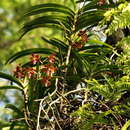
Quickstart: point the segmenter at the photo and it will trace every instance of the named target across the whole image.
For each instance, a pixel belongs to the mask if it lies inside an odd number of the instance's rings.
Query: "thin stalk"
[[[69,46],[66,59],[66,67],[69,63],[69,61],[71,50],[72,48],[70,44]]]
[[[24,99],[24,114],[25,120],[29,128],[32,128],[32,126],[30,122],[30,114],[28,108],[28,98],[26,93],[24,89],[23,93]]]

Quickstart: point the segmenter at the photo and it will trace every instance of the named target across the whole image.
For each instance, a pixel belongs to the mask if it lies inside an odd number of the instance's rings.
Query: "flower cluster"
[[[42,71],[43,77],[42,75],[42,80],[41,80],[44,85],[46,86],[50,86],[51,84],[51,82],[50,81],[53,75],[57,68],[55,66],[54,68],[55,56],[57,55],[53,54],[49,56],[48,59],[48,64],[42,66],[41,73]]]
[[[26,68],[21,66],[22,65],[18,65],[14,71],[14,76],[17,78],[22,79],[26,77],[27,75],[28,78],[32,78],[34,75],[35,73],[36,75],[36,69],[30,67]]]
[[[72,48],[77,48],[78,49],[82,48],[87,41],[88,41],[88,37],[85,30],[84,31],[82,30],[78,33],[78,37],[81,39],[77,41],[72,44]]]
[[[40,60],[40,56],[37,54],[32,54],[30,58],[30,63],[34,64],[32,65],[37,65],[35,64],[40,63],[42,64],[40,67],[39,65],[39,70],[36,69],[35,66],[33,67],[23,67],[20,65],[17,66],[14,72],[15,77],[20,79],[24,79],[26,77],[30,78],[28,79],[33,78],[38,80],[42,80],[41,81],[46,87],[51,85],[51,81],[50,80],[52,79],[54,72],[55,74],[56,68],[55,66],[54,68],[55,57],[56,55],[55,54],[51,54],[51,55],[47,57],[47,63],[43,65],[43,64],[42,61]]]
[[[76,42],[72,44],[72,48],[76,48],[79,49],[83,47],[84,45],[80,42]]]
[[[25,68],[22,68],[20,64],[19,64],[14,71],[14,74],[16,78],[20,78],[20,79],[25,77]]]

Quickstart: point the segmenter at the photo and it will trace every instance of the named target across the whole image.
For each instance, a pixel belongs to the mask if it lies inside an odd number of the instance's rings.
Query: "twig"
[[[82,89],[78,89],[70,91],[67,93],[66,93],[63,95],[61,96],[66,96],[70,94],[75,93],[81,91],[85,91],[87,89],[85,88],[80,88]],[[54,99],[55,103],[57,99],[58,100],[63,97],[60,97],[55,100]],[[40,101],[44,99],[38,99],[34,101]]]
[[[21,121],[26,119],[24,118],[20,118],[16,119],[11,119],[10,122]]]
[[[67,96],[67,95],[81,91],[85,91],[87,89],[85,88],[80,88],[82,89],[78,89],[70,91],[69,92],[64,94],[63,96]],[[53,104],[58,102],[62,97],[61,95],[60,97],[55,100],[54,101],[50,103],[50,105],[54,105]]]
[[[28,108],[28,98],[26,93],[24,89],[23,93],[24,99],[24,110],[25,108],[24,113],[25,120],[27,124],[31,129],[32,127],[32,126],[30,122],[30,114]]]
[[[58,78],[56,78],[56,80],[55,84],[56,88],[53,92],[54,93],[52,93],[48,96],[47,96],[40,100],[34,100],[36,101],[40,101],[39,109],[37,119],[37,130],[38,130],[42,129],[40,127],[40,119],[41,111],[43,110],[48,119],[50,120],[47,114],[49,111],[49,109],[47,113],[46,112],[43,107],[43,101],[44,103],[45,99],[46,101],[49,96],[51,97],[57,92]]]
[[[39,130],[40,128],[40,119],[41,111],[42,99],[39,106],[39,109],[37,119],[37,125],[36,130]]]
[[[62,129],[56,117],[53,109],[51,105],[49,104],[48,104],[50,107],[52,111],[54,117],[58,126],[60,130],[62,130]],[[52,99],[49,95],[49,97],[52,103]],[[54,105],[55,105],[55,104],[54,103]]]
[[[45,111],[43,107],[44,106],[40,106],[42,107],[42,111],[44,112],[46,117],[50,123],[53,129],[54,129],[54,127],[50,120],[49,115],[48,117],[48,112]],[[48,102],[47,104],[49,104]]]

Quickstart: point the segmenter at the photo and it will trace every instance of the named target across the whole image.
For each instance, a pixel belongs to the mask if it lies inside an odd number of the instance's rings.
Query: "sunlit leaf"
[[[0,72],[0,78],[6,79],[11,81],[17,84],[21,87],[23,87],[23,86],[19,80],[12,76],[11,75]]]
[[[42,27],[49,27],[54,28],[58,27],[56,28],[62,30],[66,29],[71,30],[71,26],[72,27],[70,19],[68,17],[56,15],[48,15],[40,17],[34,19],[30,21],[25,23],[22,29],[20,30],[21,36],[20,38],[28,32],[34,29]]]
[[[56,12],[65,14],[70,15],[74,16],[72,15],[76,14],[69,8],[65,6],[59,4],[53,3],[49,3],[45,4],[42,4],[33,6],[27,10],[27,13],[26,11],[25,16],[37,15],[38,14],[43,13],[41,14],[48,12],[54,12],[52,13]]]
[[[110,45],[101,41],[97,40],[90,40],[86,43],[91,44],[97,44],[106,46],[112,49],[113,47]]]
[[[44,37],[42,37],[42,41],[43,40],[48,43],[58,48],[59,49],[61,49],[63,51],[67,51],[68,47],[65,43],[57,39],[48,39]]]
[[[14,105],[10,104],[8,104],[4,107],[7,108],[8,108],[12,110],[22,117],[23,117],[24,113],[23,115],[23,112]]]
[[[18,86],[6,85],[8,86],[0,86],[0,90],[10,89],[14,89],[23,90]]]
[[[130,120],[128,120],[121,129],[122,130],[127,130],[127,129],[130,125]]]

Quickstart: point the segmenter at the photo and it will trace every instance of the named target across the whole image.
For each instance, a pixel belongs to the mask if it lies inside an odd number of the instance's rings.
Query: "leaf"
[[[67,29],[67,30],[69,29],[70,31],[72,26],[71,21],[69,18],[69,17],[62,16],[56,15],[48,15],[40,17],[39,17],[32,20],[26,23],[25,24],[21,30],[20,29],[21,36],[20,38],[28,32],[34,29],[41,27],[49,27],[53,28],[58,27],[56,28],[62,30]]]
[[[8,130],[14,130],[14,128],[16,124],[16,122],[12,122],[11,126],[10,124],[10,129]]]
[[[97,17],[93,15],[94,16],[89,17],[91,16],[85,18],[84,20],[84,18],[79,20],[77,20],[76,25],[75,31],[77,32],[78,31],[84,28],[88,29],[97,25],[98,25],[98,24],[101,19],[100,17]]]
[[[13,55],[7,60],[6,64],[9,63],[11,63],[16,60],[24,56],[25,56],[35,53],[48,54],[57,53],[57,52],[51,49],[45,48],[34,48],[32,49],[28,49],[17,53]]]
[[[61,49],[63,51],[67,51],[68,47],[68,45],[67,45],[63,42],[57,39],[48,39],[44,37],[42,37],[42,41],[43,40],[48,43],[58,48],[59,49]]]
[[[20,112],[22,111],[15,106],[11,104],[8,104],[4,107],[7,108],[8,108],[12,110],[22,117],[24,116],[23,112]]]
[[[78,14],[76,25],[76,29],[74,30],[78,31],[84,28],[89,29],[91,27],[95,26],[99,24],[99,20],[100,21],[104,18],[104,14],[107,10],[107,9],[112,7],[116,7],[116,5],[112,4],[105,4],[101,6],[97,4],[98,2],[98,0],[93,0],[91,1],[87,1],[81,9],[79,9]],[[83,2],[85,2],[84,0]]]
[[[98,54],[96,53],[91,53],[85,52],[81,52],[80,55],[84,57],[89,56],[98,56]]]
[[[34,6],[33,5],[30,9],[29,8],[25,14],[25,16],[37,15],[37,14],[49,12],[56,12],[65,14],[70,15],[74,16],[72,15],[76,14],[69,8],[63,5],[58,4],[54,3],[48,3],[46,4],[42,4]]]
[[[101,41],[95,40],[88,40],[88,42],[86,43],[90,44],[94,44],[95,43],[96,44],[103,45],[112,49],[113,47],[110,45]]]
[[[0,72],[0,78],[3,78],[11,81],[17,84],[21,87],[22,87],[21,90],[23,87],[23,86],[19,80],[12,76],[11,75]]]
[[[88,19],[90,19],[91,17],[91,20],[94,20],[92,19],[94,17],[96,17],[98,20],[99,17],[103,18],[104,16],[105,11],[103,10],[97,10],[99,11],[95,10],[90,10],[88,11],[83,13],[79,15],[77,19],[79,19],[76,21],[81,21],[81,22],[85,21],[86,17]]]
[[[75,11],[76,9],[76,1],[74,0],[70,0],[73,5],[74,9]]]
[[[0,90],[5,89],[17,89],[22,91],[22,89],[21,88],[17,86],[8,85],[6,86],[0,86]]]
[[[106,8],[106,10],[111,8],[118,7],[116,6],[120,4],[119,3],[109,4],[105,4],[101,6],[97,4],[98,2],[98,0],[93,0],[89,1],[88,3],[85,3],[87,4],[80,9],[84,12],[89,10],[96,9],[98,10],[101,9],[105,10]]]
[[[130,120],[128,120],[121,129],[122,130],[127,130],[127,129],[130,125]]]
[[[102,118],[112,113],[112,110],[109,110],[104,112],[97,114],[99,115],[95,115],[95,117],[88,122],[84,123],[83,128],[83,130],[89,130],[92,126],[94,123],[102,123],[103,121],[103,119]]]
[[[10,127],[8,126],[12,125],[10,123],[6,123],[0,122],[0,128]]]
[[[79,49],[79,51],[85,51],[93,49],[92,50],[102,49],[106,47],[107,46],[97,45],[91,45],[87,43],[89,45],[82,47],[84,48]]]

